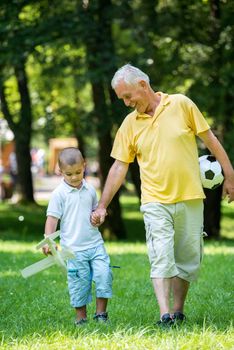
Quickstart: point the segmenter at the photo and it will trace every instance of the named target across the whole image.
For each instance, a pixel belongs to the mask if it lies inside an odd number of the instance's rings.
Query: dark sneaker
[[[179,312],[174,312],[176,313],[172,314],[172,318],[174,325],[179,325],[183,323],[186,319],[186,317],[183,313]]]
[[[105,323],[108,321],[108,313],[106,312],[102,312],[104,313],[95,314],[93,318],[96,322]]]
[[[81,326],[87,323],[87,319],[85,318],[83,318],[79,320],[75,320],[75,325],[77,326]]]
[[[169,313],[164,314],[161,318],[156,324],[158,327],[165,329],[169,328],[173,325],[173,321]]]

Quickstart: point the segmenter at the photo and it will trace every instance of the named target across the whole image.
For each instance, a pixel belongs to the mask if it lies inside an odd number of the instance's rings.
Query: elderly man
[[[99,225],[104,221],[108,205],[120,187],[127,173],[129,165],[136,156],[140,169],[142,201],[141,210],[144,218],[149,259],[151,266],[151,278],[160,309],[160,319],[156,324],[161,327],[168,327],[185,321],[184,305],[190,282],[196,279],[202,258],[203,230],[203,201],[205,197],[202,187],[199,172],[198,154],[195,136],[199,137],[220,163],[223,169],[225,180],[223,186],[224,195],[228,195],[230,203],[234,198],[234,171],[226,152],[211,130],[208,124],[195,104],[184,95],[176,94],[171,95],[160,92],[154,92],[150,85],[149,77],[136,67],[127,64],[117,71],[112,80],[112,86],[118,97],[128,106],[134,109],[124,120],[116,135],[111,155],[115,160],[109,172],[99,204],[91,219],[93,225]],[[170,310],[170,297],[171,291],[173,296],[173,304]]]

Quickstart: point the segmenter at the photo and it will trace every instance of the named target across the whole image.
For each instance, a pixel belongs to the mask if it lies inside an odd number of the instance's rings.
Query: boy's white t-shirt
[[[94,187],[83,180],[81,188],[77,189],[70,186],[63,180],[61,183],[52,193],[47,210],[47,216],[52,216],[60,219],[60,243],[62,247],[66,247],[71,249],[74,251],[79,251],[88,249],[104,243],[101,234],[98,229],[91,224],[90,219],[91,213],[97,206],[97,196]]]

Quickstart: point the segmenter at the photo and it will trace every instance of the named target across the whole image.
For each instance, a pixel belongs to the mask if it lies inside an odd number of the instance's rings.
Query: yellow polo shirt
[[[179,94],[170,95],[158,92],[161,96],[161,100],[153,116],[145,114],[138,114],[136,110],[127,115],[117,132],[113,146],[111,156],[116,159],[128,163],[133,162],[136,156],[140,167],[141,187],[142,196],[141,200],[143,204],[151,202],[172,203],[181,201],[201,198],[205,198],[200,179],[197,146],[195,136],[209,129],[208,124],[197,107],[190,99],[183,95]]]

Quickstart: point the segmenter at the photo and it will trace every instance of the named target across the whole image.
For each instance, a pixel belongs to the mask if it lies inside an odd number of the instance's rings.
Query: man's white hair
[[[142,80],[148,83],[149,85],[150,81],[149,76],[140,70],[140,69],[129,64],[126,64],[117,70],[112,79],[111,84],[111,85],[114,90],[117,86],[119,82],[123,80],[126,84],[133,85]]]

